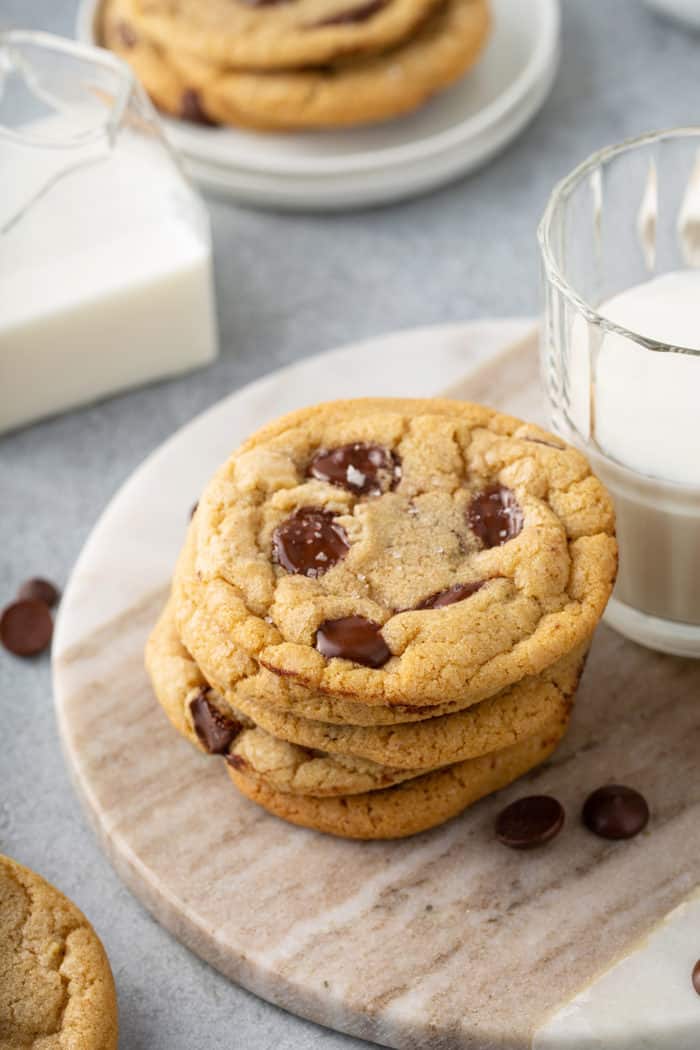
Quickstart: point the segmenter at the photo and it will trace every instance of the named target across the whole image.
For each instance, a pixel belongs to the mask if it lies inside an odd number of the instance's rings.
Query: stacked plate
[[[540,109],[552,86],[558,62],[560,14],[558,0],[491,0],[494,24],[490,41],[478,65],[459,83],[412,115],[369,127],[334,132],[258,133],[227,128],[210,128],[164,118],[165,131],[172,145],[180,152],[191,175],[203,188],[245,203],[288,209],[336,209],[383,203],[415,195],[445,183],[480,166],[515,138]],[[100,0],[82,0],[76,33],[84,42],[97,43],[95,30]]]

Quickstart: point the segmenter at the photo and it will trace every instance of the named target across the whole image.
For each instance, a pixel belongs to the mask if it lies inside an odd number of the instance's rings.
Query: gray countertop
[[[483,171],[429,196],[385,209],[327,216],[269,214],[211,201],[222,347],[221,360],[205,371],[143,389],[0,438],[0,604],[10,600],[19,582],[29,575],[45,575],[64,585],[85,538],[109,498],[139,462],[176,428],[226,393],[281,365],[332,346],[398,328],[464,319],[534,313],[538,306],[538,276],[534,230],[552,183],[595,148],[650,128],[698,122],[700,38],[650,14],[638,0],[564,0],[564,59],[550,99],[522,137]],[[64,770],[53,716],[48,656],[24,663],[0,651],[0,709],[3,737],[0,764],[0,849],[38,871],[72,897],[93,921],[110,955],[119,992],[123,1050],[213,1050],[218,1047],[339,1048],[362,1044],[289,1016],[228,983],[163,931],[117,880],[87,824]],[[0,24],[72,33],[76,0],[0,0]]]

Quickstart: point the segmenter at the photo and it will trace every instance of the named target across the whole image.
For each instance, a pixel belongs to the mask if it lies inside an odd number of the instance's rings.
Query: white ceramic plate
[[[495,22],[492,35],[483,57],[474,70],[458,84],[410,116],[369,127],[337,131],[266,134],[220,128],[205,128],[170,119],[163,121],[169,139],[190,164],[193,175],[207,185],[238,199],[283,207],[332,207],[375,203],[421,191],[475,169],[515,137],[538,110],[551,88],[558,62],[560,18],[558,0],[491,0]],[[96,16],[100,0],[81,0],[76,34],[84,41],[94,43]]]

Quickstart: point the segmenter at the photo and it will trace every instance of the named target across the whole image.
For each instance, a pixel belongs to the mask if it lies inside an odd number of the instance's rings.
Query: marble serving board
[[[229,977],[271,1002],[336,1029],[396,1048],[495,1050],[696,1050],[700,1045],[700,1003],[689,977],[700,950],[700,901],[693,896],[700,869],[700,664],[642,650],[603,626],[595,638],[570,734],[549,765],[440,828],[405,841],[367,844],[339,840],[284,824],[236,794],[220,760],[200,755],[172,731],[152,696],[143,667],[143,645],[167,591],[168,579],[194,500],[214,468],[250,430],[286,410],[336,395],[432,395],[445,389],[534,416],[540,412],[532,326],[520,321],[480,323],[400,333],[307,360],[234,393],[176,434],[144,463],[111,502],[84,548],[64,598],[54,643],[54,683],[59,729],[74,782],[107,855],[131,890],[175,936]],[[638,787],[651,803],[650,829],[631,842],[614,844],[592,837],[579,823],[579,810],[588,791],[611,779]],[[555,794],[567,806],[567,824],[558,839],[541,851],[517,854],[499,845],[493,834],[494,816],[507,801],[531,792]]]

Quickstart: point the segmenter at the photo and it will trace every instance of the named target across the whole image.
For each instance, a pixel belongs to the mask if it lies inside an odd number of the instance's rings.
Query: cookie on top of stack
[[[158,108],[176,117],[206,123],[235,125],[265,130],[340,127],[375,122],[407,113],[456,81],[474,65],[488,37],[490,22],[487,0],[104,0],[100,33],[103,44],[128,61]]]
[[[175,727],[203,751],[224,755],[228,772],[240,791],[280,817],[325,832],[363,839],[400,837],[437,825],[546,760],[565,732],[588,646],[612,589],[618,562],[611,500],[581,454],[540,429],[481,406],[445,400],[368,399],[324,404],[288,415],[253,435],[219,470],[201,497],[176,568],[171,596],[147,645],[147,664],[156,694]]]

